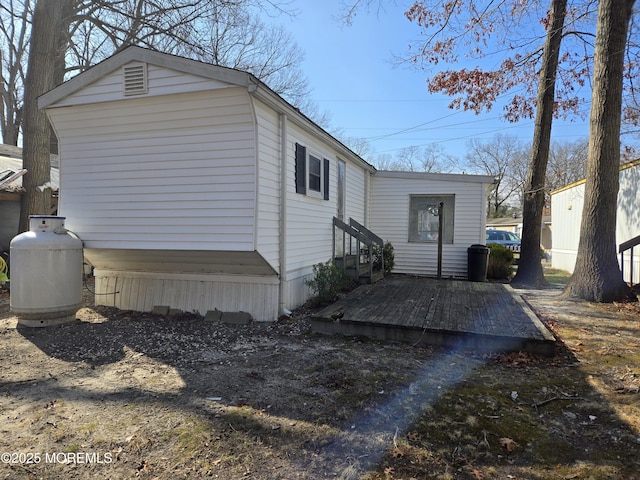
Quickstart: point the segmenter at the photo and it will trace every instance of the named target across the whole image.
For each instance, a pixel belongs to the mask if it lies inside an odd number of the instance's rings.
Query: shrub
[[[488,263],[487,277],[491,279],[508,279],[512,272],[512,266],[514,259],[513,252],[503,245],[499,244],[491,243],[486,245],[490,248]]]
[[[305,281],[305,284],[310,287],[316,296],[318,303],[328,303],[334,301],[340,292],[350,287],[353,281],[346,272],[338,268],[331,260],[325,263],[320,263],[313,266],[313,279]]]
[[[384,274],[389,274],[393,268],[395,264],[394,255],[394,248],[391,243],[387,241],[384,244],[382,248],[375,246],[373,250],[374,264],[374,270],[380,270],[382,260],[384,260]]]

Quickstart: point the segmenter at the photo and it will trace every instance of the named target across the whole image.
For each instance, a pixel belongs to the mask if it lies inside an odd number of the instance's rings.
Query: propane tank
[[[30,230],[14,237],[10,244],[11,273],[10,304],[11,311],[18,317],[18,324],[29,327],[42,327],[67,323],[74,321],[76,313],[81,306],[82,298],[83,245],[81,240],[67,231],[64,226],[65,217],[51,216],[29,216]]]

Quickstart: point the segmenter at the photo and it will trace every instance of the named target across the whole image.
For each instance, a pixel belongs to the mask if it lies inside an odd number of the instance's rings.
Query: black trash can
[[[488,261],[490,249],[486,245],[473,244],[468,249],[468,281],[483,282],[487,280]]]

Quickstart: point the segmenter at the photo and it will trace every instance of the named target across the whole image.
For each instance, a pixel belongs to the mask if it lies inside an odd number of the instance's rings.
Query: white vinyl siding
[[[301,268],[311,272],[312,265],[330,260],[332,252],[332,219],[336,212],[335,191],[336,178],[335,173],[335,163],[333,162],[334,168],[330,168],[330,196],[328,201],[313,196],[296,194],[295,186],[295,143],[306,146],[307,151],[331,160],[335,160],[335,154],[315,138],[303,132],[290,122],[288,131],[287,152],[287,172],[286,177],[289,181],[286,186],[288,199],[287,212],[287,272],[295,272],[293,276],[298,276]]]
[[[350,217],[366,226],[365,214],[366,186],[366,178],[370,175],[361,168],[351,163],[347,163],[346,168],[346,191],[345,214],[345,220],[348,224]]]
[[[90,248],[130,248],[250,251],[254,249],[255,206],[256,200],[255,128],[246,90],[237,88],[211,92],[182,93],[164,97],[161,102],[151,97],[131,97],[126,101],[71,108],[53,108],[49,110],[60,141],[63,174],[59,213],[68,217],[67,226],[80,235]]]
[[[279,118],[277,113],[258,101],[254,102],[258,126],[258,192],[257,245],[257,250],[272,266],[275,270],[279,272],[280,211],[280,165],[281,161],[280,146],[280,133]]]
[[[581,219],[584,202],[585,182],[581,181],[552,193],[552,263],[553,267],[573,272],[578,249]],[[640,216],[638,208],[640,204],[640,160],[621,167],[619,178],[619,186],[616,225],[616,252],[619,245],[640,235]],[[634,252],[634,283],[640,283],[640,247],[635,247]],[[625,280],[629,282],[630,262],[629,252],[626,253],[624,269]]]
[[[619,178],[620,182],[619,188],[616,231],[616,242],[617,246],[640,235],[640,161],[637,161],[621,170]],[[629,250],[625,253],[624,264],[624,280],[631,281],[635,284],[640,283],[640,246],[635,246],[633,253],[633,279],[630,278],[631,266],[631,258]]]
[[[411,195],[455,195],[454,230],[454,244],[443,244],[443,261],[442,272],[444,276],[464,277],[467,273],[467,248],[473,244],[484,244],[485,216],[485,192],[486,184],[469,176],[468,180],[462,175],[414,174],[395,172],[378,172],[372,176],[370,218],[370,229],[386,241],[390,241],[394,247],[395,259],[394,272],[421,275],[435,275],[437,271],[437,243],[412,243],[408,241],[410,199]]]
[[[300,305],[309,298],[311,292],[304,282],[311,278],[313,265],[329,261],[333,252],[333,217],[337,215],[337,159],[346,161],[346,170],[345,174],[346,186],[345,219],[352,217],[364,224],[365,200],[365,185],[368,174],[362,167],[347,160],[316,138],[302,131],[290,122],[288,130],[286,186],[288,199],[287,210],[287,262],[286,271],[283,277],[283,300],[289,308]],[[329,200],[308,195],[296,194],[295,157],[296,143],[306,147],[308,153],[323,159],[329,159]]]
[[[584,182],[571,188],[564,190],[560,193],[552,195],[552,207],[551,212],[552,218],[551,222],[552,226],[552,267],[573,272],[579,240],[579,235],[581,218],[584,200]]]

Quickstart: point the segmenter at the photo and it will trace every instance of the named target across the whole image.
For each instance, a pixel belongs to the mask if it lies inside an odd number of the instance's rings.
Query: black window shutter
[[[295,170],[296,192],[302,194],[306,194],[306,147],[296,143],[295,148]]]
[[[329,200],[329,188],[330,184],[329,179],[329,170],[330,162],[328,159],[324,159],[324,173],[323,171],[324,177],[324,200]]]

